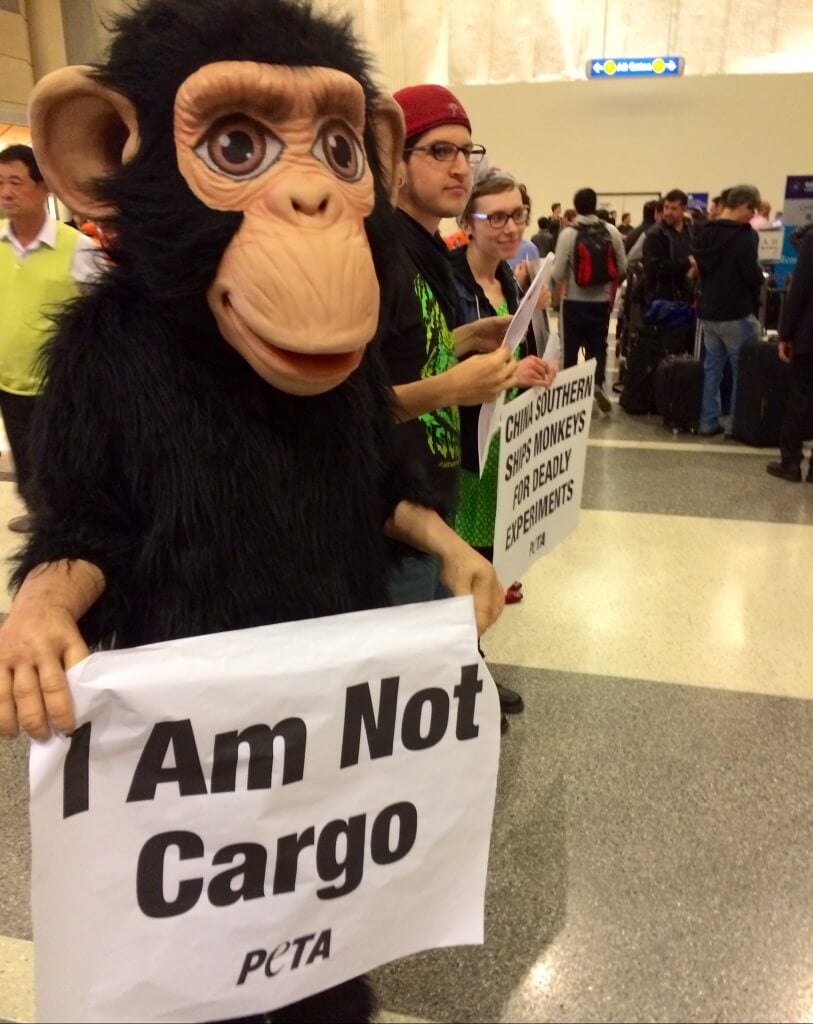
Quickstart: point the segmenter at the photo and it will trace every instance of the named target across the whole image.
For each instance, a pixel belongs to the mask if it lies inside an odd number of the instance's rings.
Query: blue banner
[[[599,58],[589,61],[587,67],[587,78],[669,77],[681,75],[684,64],[683,58],[667,56],[659,57]]]
[[[781,257],[774,270],[778,286],[784,287],[787,276],[793,272],[797,261],[797,251],[790,237],[800,228],[813,222],[813,175],[793,175],[787,177],[783,213],[784,237]]]

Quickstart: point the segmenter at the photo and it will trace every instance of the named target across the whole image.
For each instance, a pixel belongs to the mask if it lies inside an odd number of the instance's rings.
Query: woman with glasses
[[[457,291],[457,323],[469,323],[482,318],[515,313],[521,297],[521,288],[508,264],[517,252],[530,216],[530,201],[524,187],[506,172],[486,170],[475,183],[459,222],[469,238],[468,246],[450,253]],[[499,437],[493,438],[482,478],[479,473],[478,426],[480,407],[461,408],[462,467],[460,501],[454,526],[459,535],[488,559],[493,561],[493,551],[498,481]],[[556,372],[536,354],[531,332],[514,354],[518,362],[518,383],[521,388],[550,385]],[[515,603],[522,598],[521,583],[514,583],[506,593],[506,602]],[[521,266],[519,272],[525,286],[529,283],[527,269]],[[543,308],[551,303],[546,289],[540,302]],[[508,401],[519,392],[515,389],[507,394]]]

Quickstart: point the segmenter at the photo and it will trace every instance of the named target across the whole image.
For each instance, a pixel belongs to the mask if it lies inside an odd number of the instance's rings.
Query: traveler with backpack
[[[563,340],[565,368],[576,365],[579,349],[584,349],[586,358],[596,358],[595,399],[601,412],[610,413],[612,406],[604,388],[610,314],[616,291],[626,275],[626,257],[622,238],[615,226],[601,221],[596,214],[597,196],[593,189],[585,188],[574,194],[576,215],[574,226],[563,228],[557,241],[553,275],[555,282],[565,284],[565,296],[561,304],[560,331]]]

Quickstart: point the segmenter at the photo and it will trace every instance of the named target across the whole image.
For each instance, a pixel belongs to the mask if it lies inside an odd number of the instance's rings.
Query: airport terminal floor
[[[486,945],[425,953],[373,973],[385,1021],[813,1021],[810,926],[813,915],[811,744],[813,733],[813,484],[787,484],[764,473],[773,452],[666,432],[654,417],[630,418],[616,406],[610,416],[593,419],[580,530],[527,574],[524,602],[510,607],[483,642],[495,679],[521,691],[526,707],[503,738],[487,897]],[[0,745],[0,1019],[33,1020],[25,741]],[[0,523],[20,511],[9,472],[0,475]],[[15,535],[1,532],[2,555],[14,548]]]

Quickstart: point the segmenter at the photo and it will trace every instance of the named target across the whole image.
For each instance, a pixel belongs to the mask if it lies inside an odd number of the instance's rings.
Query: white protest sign
[[[759,240],[758,245],[758,260],[761,262],[777,262],[781,259],[783,246],[784,232],[782,228],[766,229],[757,232]]]
[[[546,260],[540,268],[522,299],[509,326],[502,344],[513,353],[526,335],[543,285],[547,262]],[[485,467],[490,441],[499,428],[500,410],[504,402],[504,395],[500,395],[496,401],[482,404],[478,421],[478,443],[480,472],[481,476]]]
[[[32,878],[37,1016],[39,1021],[208,1021],[269,1011],[363,973],[378,965],[428,948],[482,942],[485,885],[499,752],[499,708],[495,685],[478,655],[472,600],[457,599],[245,630],[93,655],[70,673],[80,727],[71,737],[33,745],[31,758]]]
[[[535,388],[518,397],[503,409],[497,508],[494,545],[494,565],[500,579],[506,586],[520,578],[531,564],[550,551],[577,527],[582,493],[587,443],[592,412],[595,359],[559,373],[550,390]]]
[[[556,364],[557,371],[561,363],[561,345],[559,336],[557,332],[551,331],[547,337],[547,340],[541,357],[550,364]]]

